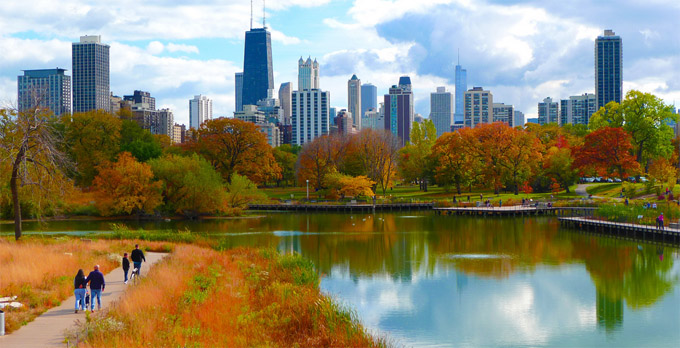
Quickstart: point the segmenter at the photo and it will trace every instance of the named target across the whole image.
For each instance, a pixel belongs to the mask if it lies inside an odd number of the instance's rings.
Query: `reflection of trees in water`
[[[623,320],[623,302],[621,298],[615,299],[610,298],[609,296],[597,290],[596,299],[596,310],[598,327],[602,327],[608,332],[615,331],[622,326]]]

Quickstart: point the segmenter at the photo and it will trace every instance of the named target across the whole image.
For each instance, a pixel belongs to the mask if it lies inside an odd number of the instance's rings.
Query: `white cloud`
[[[200,53],[198,47],[191,45],[179,44],[169,43],[166,47],[166,49],[170,52],[178,52],[193,53],[198,54]]]

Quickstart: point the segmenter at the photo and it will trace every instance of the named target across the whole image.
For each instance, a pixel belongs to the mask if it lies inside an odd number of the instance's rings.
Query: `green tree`
[[[147,162],[151,167],[155,178],[162,182],[163,201],[166,209],[174,213],[178,213],[188,217],[196,217],[202,214],[212,214],[225,212],[227,207],[226,200],[226,192],[220,174],[204,159],[196,154],[190,156],[168,155]]]
[[[120,150],[121,132],[122,122],[118,117],[100,110],[68,115],[61,118],[64,125],[66,146],[71,157],[77,167],[76,184],[83,186],[90,186],[97,173],[97,167],[107,161],[113,161]]]
[[[657,157],[669,158],[673,152],[671,141],[673,137],[673,129],[666,124],[670,120],[677,120],[677,115],[673,114],[671,106],[664,104],[661,99],[649,93],[631,90],[627,94],[621,105],[611,102],[594,114],[590,121],[590,128],[594,130],[607,126],[612,127],[621,127],[631,134],[631,138],[637,162],[647,170],[647,161]]]
[[[227,201],[230,207],[239,210],[247,208],[248,204],[268,201],[267,200],[267,196],[257,188],[257,186],[245,176],[240,175],[237,173],[233,173],[230,181],[227,185]]]
[[[133,120],[122,120],[120,147],[120,152],[130,152],[139,162],[145,162],[151,159],[160,157],[163,152],[161,144],[158,138],[154,137],[149,131],[142,128]]]
[[[297,155],[292,146],[288,144],[285,144],[273,149],[273,155],[278,165],[281,169],[281,176],[277,180],[277,186],[281,186],[282,183],[285,186],[292,185],[295,180],[295,167],[297,160]]]
[[[427,185],[426,178],[431,174],[431,167],[429,157],[432,152],[432,148],[437,140],[437,134],[435,126],[431,120],[425,120],[423,123],[413,122],[410,137],[410,141],[400,151],[400,159],[398,169],[403,180],[411,182],[415,181],[419,183],[420,190],[427,191]]]

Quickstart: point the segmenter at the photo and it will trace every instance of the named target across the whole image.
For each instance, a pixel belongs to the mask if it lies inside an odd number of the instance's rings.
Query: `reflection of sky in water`
[[[320,283],[323,290],[356,310],[363,323],[371,330],[384,334],[407,346],[451,346],[462,347],[495,346],[672,346],[680,341],[680,310],[677,306],[680,296],[678,287],[650,308],[632,310],[624,304],[622,329],[614,333],[607,333],[597,325],[596,291],[590,276],[581,264],[568,264],[558,267],[539,266],[531,273],[517,272],[504,279],[485,278],[465,275],[452,269],[439,266],[430,276],[415,272],[412,281],[379,275],[353,278],[346,267],[336,267]]]

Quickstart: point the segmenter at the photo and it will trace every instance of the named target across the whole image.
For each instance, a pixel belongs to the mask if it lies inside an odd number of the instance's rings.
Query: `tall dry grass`
[[[73,295],[73,280],[78,270],[82,268],[86,275],[95,264],[99,264],[103,273],[107,273],[120,266],[120,259],[123,252],[131,250],[136,241],[113,241],[105,240],[83,241],[73,238],[53,238],[25,237],[18,242],[5,238],[0,238],[0,297],[17,296],[17,301],[25,305],[18,309],[5,308],[6,332],[10,333],[50,308],[57,306],[65,299]],[[161,243],[151,243],[153,248],[164,249]]]
[[[176,248],[172,255],[154,266],[138,286],[129,288],[124,297],[104,318],[94,318],[83,324],[79,331],[79,336],[86,332],[87,341],[79,344],[83,347],[177,346],[196,347],[236,347],[269,346],[293,347],[336,346],[368,347],[382,345],[369,336],[350,313],[341,309],[319,291],[318,278],[311,265],[299,257],[279,256],[276,252],[247,249],[237,249],[221,253],[213,250],[195,246],[183,245]]]

